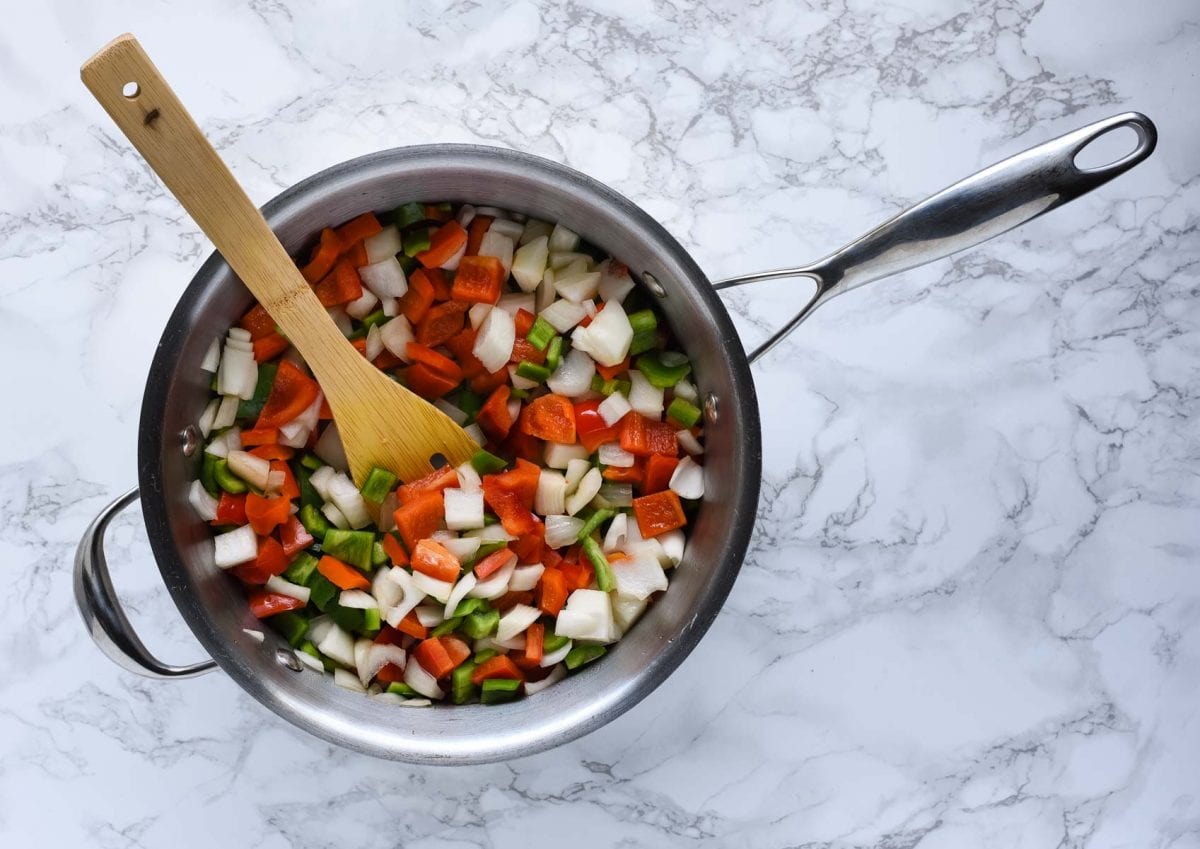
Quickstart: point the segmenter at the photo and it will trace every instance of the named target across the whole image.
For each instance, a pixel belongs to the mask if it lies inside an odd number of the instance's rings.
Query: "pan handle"
[[[744,275],[719,281],[714,286],[718,290],[763,280],[805,276],[816,282],[816,294],[797,315],[749,355],[751,363],[768,352],[817,308],[831,298],[875,280],[937,260],[980,243],[1031,220],[1098,187],[1145,160],[1155,149],[1158,131],[1148,117],[1138,112],[1126,112],[1094,123],[1017,154],[956,183],[909,208],[839,250],[810,265]],[[1079,153],[1098,138],[1118,128],[1132,128],[1138,136],[1134,150],[1113,162],[1094,168],[1082,168],[1075,162]]]
[[[151,654],[134,631],[120,604],[110,578],[104,548],[105,533],[113,518],[138,498],[139,490],[134,488],[108,505],[86,529],[76,553],[74,573],[74,588],[77,604],[91,636],[103,653],[125,670],[156,679],[173,679],[195,677],[211,670],[217,665],[211,660],[185,666],[172,666],[161,662]]]

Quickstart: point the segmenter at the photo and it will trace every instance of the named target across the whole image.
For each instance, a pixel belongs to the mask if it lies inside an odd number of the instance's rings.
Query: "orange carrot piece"
[[[392,533],[384,533],[381,544],[386,554],[394,565],[405,566],[409,564],[409,557],[398,539]]]
[[[472,675],[472,683],[478,686],[484,681],[493,678],[499,678],[519,680],[525,680],[521,672],[507,655],[498,655],[485,661],[476,668]]]
[[[446,649],[438,638],[426,638],[412,650],[412,660],[416,661],[431,675],[435,678],[442,678],[449,674],[455,667]]]
[[[464,256],[460,261],[451,290],[451,297],[456,300],[479,303],[496,304],[500,296],[504,280],[504,266],[498,258],[490,256]]]
[[[460,367],[452,360],[429,347],[418,342],[407,342],[406,353],[409,359],[414,363],[424,364],[437,373],[452,380],[456,384],[462,380],[462,372]]]
[[[325,228],[320,235],[318,243],[313,252],[309,263],[301,268],[302,276],[311,284],[315,284],[326,276],[333,268],[341,252],[341,244],[335,232],[329,228]]]
[[[545,624],[538,622],[529,626],[526,632],[526,646],[524,656],[527,663],[534,664],[539,664],[544,655],[544,640]]]
[[[415,610],[410,610],[395,628],[400,632],[416,639],[422,640],[428,638],[428,630],[426,626],[422,625],[416,615]]]
[[[560,568],[551,567],[547,566],[540,577],[537,587],[537,606],[545,613],[551,616],[557,616],[565,604],[568,595],[566,580]]]
[[[263,336],[252,341],[255,362],[263,363],[274,359],[285,351],[290,345],[290,340],[275,331],[269,335]]]
[[[493,220],[492,216],[476,215],[469,225],[469,232],[465,254],[469,256],[477,255],[483,238]]]
[[[279,434],[278,429],[274,427],[265,427],[261,428],[254,428],[241,431],[240,437],[243,446],[259,446],[277,443]]]
[[[318,563],[317,568],[320,573],[337,587],[343,590],[358,589],[368,589],[371,584],[365,575],[353,567],[329,555],[324,555]]]
[[[375,215],[371,211],[360,215],[337,228],[335,232],[341,244],[348,247],[369,237],[378,234],[383,228]]]
[[[430,539],[424,539],[418,542],[411,556],[411,566],[413,571],[422,573],[437,580],[451,582],[455,581],[461,573],[461,567],[456,557],[440,543]]]
[[[444,224],[432,233],[430,241],[430,248],[417,254],[416,259],[427,268],[439,267],[449,261],[459,250],[465,246],[467,239],[467,232],[454,219]]]
[[[444,503],[441,490],[425,493],[398,508],[394,514],[397,529],[408,550],[412,552],[420,541],[429,537],[437,530],[444,516]]]
[[[650,538],[686,525],[686,519],[679,496],[674,491],[667,490],[633,499],[633,509],[642,537]]]

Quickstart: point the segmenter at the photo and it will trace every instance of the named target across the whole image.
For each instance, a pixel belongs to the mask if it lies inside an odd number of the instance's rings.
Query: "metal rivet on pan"
[[[660,298],[666,297],[667,293],[663,286],[659,282],[650,272],[643,272],[641,276],[643,281],[653,294]]]
[[[704,407],[707,421],[711,424],[715,424],[718,418],[718,398],[715,394],[710,392],[705,396]]]
[[[180,434],[180,441],[182,453],[186,456],[191,456],[195,451],[200,441],[198,430],[194,425],[188,425]]]
[[[290,651],[281,648],[276,651],[276,659],[279,664],[297,672],[302,671],[303,665],[295,655]]]

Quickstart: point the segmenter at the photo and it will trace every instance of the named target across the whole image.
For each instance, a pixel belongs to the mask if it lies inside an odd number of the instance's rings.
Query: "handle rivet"
[[[303,665],[295,655],[290,651],[281,648],[276,651],[276,659],[279,664],[293,671],[298,672],[302,671]]]
[[[200,440],[199,434],[197,428],[190,424],[180,432],[180,444],[183,455],[189,458],[194,453],[199,444]]]
[[[711,392],[705,395],[704,408],[706,419],[709,424],[715,424],[718,419],[718,396]]]
[[[641,276],[644,283],[650,290],[655,295],[660,298],[666,298],[667,292],[658,280],[649,272],[643,272]]]

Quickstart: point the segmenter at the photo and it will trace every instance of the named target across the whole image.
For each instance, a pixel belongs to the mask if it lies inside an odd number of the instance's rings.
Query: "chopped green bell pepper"
[[[649,352],[637,357],[637,368],[652,385],[659,388],[671,388],[691,372],[691,364],[683,355],[676,352]]]

